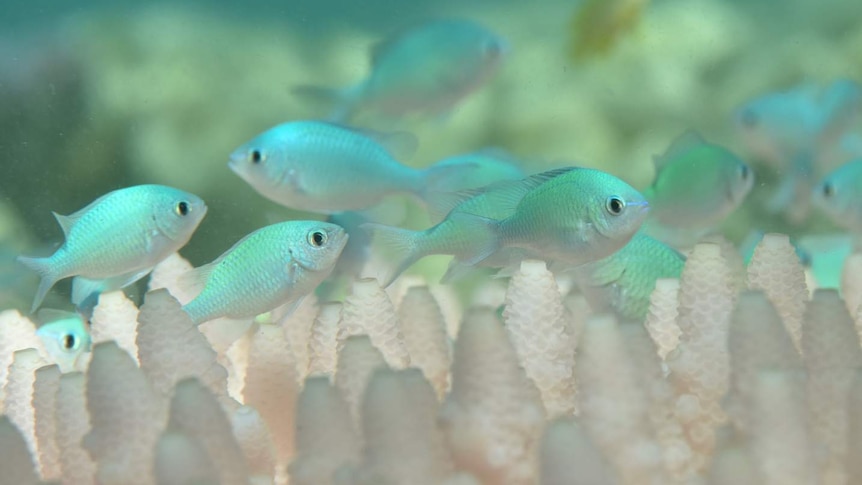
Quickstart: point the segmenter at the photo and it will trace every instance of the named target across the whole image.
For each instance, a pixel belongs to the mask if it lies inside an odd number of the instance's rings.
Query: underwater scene
[[[0,485],[411,485],[862,484],[862,56],[862,7],[855,0],[587,0],[531,2],[479,0],[40,2],[5,0],[0,7]]]

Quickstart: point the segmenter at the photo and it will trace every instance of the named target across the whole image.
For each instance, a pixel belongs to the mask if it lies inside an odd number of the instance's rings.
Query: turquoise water
[[[0,6],[0,307],[27,308],[37,279],[13,260],[19,254],[49,254],[63,239],[50,211],[68,215],[109,190],[142,183],[169,184],[198,194],[208,202],[210,213],[183,254],[197,266],[211,260],[239,238],[260,226],[288,217],[323,217],[292,212],[264,199],[226,168],[227,156],[237,145],[278,122],[325,116],[326,110],[292,94],[291,87],[301,84],[345,86],[368,74],[368,47],[393,32],[430,17],[465,17],[483,24],[511,42],[512,53],[492,81],[468,97],[445,119],[382,120],[366,116],[355,121],[362,126],[414,132],[420,148],[406,163],[421,167],[441,158],[487,146],[503,146],[536,170],[567,163],[596,167],[614,173],[640,189],[649,185],[654,174],[650,159],[683,130],[692,129],[738,153],[755,168],[759,181],[747,202],[721,226],[726,236],[738,243],[751,229],[786,232],[796,236],[837,230],[817,211],[796,222],[762,209],[781,173],[753,158],[732,128],[731,112],[751,97],[808,82],[824,83],[840,78],[862,80],[862,9],[852,0],[777,2],[657,0],[648,4],[634,33],[621,36],[614,50],[586,62],[574,62],[566,52],[578,3],[494,1],[448,2],[356,1],[251,2],[238,6],[223,2],[78,2],[74,5],[14,0]],[[421,262],[418,270],[438,277],[445,269],[445,257]],[[49,301],[54,306],[66,305],[69,282],[58,284]],[[414,227],[427,224],[421,210],[408,204]]]

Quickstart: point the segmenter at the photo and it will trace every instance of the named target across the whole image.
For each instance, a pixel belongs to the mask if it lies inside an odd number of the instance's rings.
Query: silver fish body
[[[332,271],[348,239],[346,232],[339,226],[321,221],[289,221],[264,227],[246,236],[214,261],[183,275],[182,282],[189,287],[203,288],[196,298],[183,307],[195,323],[201,323],[218,318],[241,319],[250,318],[265,313],[290,302],[297,303],[316,288]]]
[[[144,276],[158,263],[181,248],[187,243],[207,212],[207,206],[199,197],[177,189],[160,185],[141,185],[112,191],[72,215],[66,216],[54,214],[65,235],[65,242],[54,254],[46,258],[19,257],[19,261],[38,272],[42,278],[33,305],[33,312],[39,306],[50,288],[58,281],[67,277],[76,276],[77,288],[72,300],[82,300],[91,288],[108,287],[118,289]]]

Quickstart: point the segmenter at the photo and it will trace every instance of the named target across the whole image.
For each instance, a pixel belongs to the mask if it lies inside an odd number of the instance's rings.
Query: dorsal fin
[[[473,189],[469,189],[448,193],[439,193],[430,198],[429,207],[432,217],[436,220],[441,220],[454,209],[466,201],[480,195],[485,195],[493,200],[492,204],[502,210],[516,207],[526,193],[553,178],[578,168],[579,167],[564,167],[535,174],[519,180],[507,180],[496,182],[484,187]]]
[[[52,211],[52,213],[63,231],[65,236],[68,236],[68,234],[74,225],[88,212],[95,206],[115,193],[117,191],[112,191],[99,197],[84,207],[69,215],[62,215]]]
[[[658,172],[669,163],[673,160],[686,153],[696,147],[701,146],[707,143],[699,133],[692,129],[688,129],[676,138],[674,140],[663,154],[654,156],[653,159],[656,171]]]
[[[63,215],[56,212],[52,212],[52,213],[60,226],[63,232],[65,237],[67,238],[72,228],[80,217],[80,215],[77,216],[73,215]]]

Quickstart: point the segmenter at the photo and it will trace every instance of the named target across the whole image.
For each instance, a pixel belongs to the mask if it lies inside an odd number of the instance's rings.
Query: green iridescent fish
[[[836,224],[855,233],[862,233],[862,193],[860,189],[862,185],[862,158],[847,163],[823,178],[814,188],[811,196],[813,204],[826,214]]]
[[[424,231],[415,231],[376,224],[365,225],[388,251],[395,268],[394,273],[383,279],[384,286],[390,284],[396,276],[417,260],[431,254],[453,255],[458,265],[473,266],[491,260],[503,259],[509,265],[512,253],[538,254],[544,258],[579,264],[604,257],[624,245],[640,226],[647,214],[648,206],[642,195],[620,179],[599,170],[572,167],[547,172],[516,181],[501,182],[477,191],[467,191],[464,201],[456,203],[442,222]]]
[[[319,221],[289,221],[264,227],[246,236],[211,263],[192,270],[181,277],[180,284],[192,288],[202,288],[198,296],[182,308],[196,324],[220,318],[249,319],[289,303],[297,304],[317,287],[331,272],[348,238],[341,226]]]
[[[150,272],[155,265],[184,246],[189,240],[206,213],[208,207],[198,196],[173,188],[159,185],[140,185],[110,192],[72,215],[66,216],[53,213],[65,235],[65,242],[52,256],[44,258],[18,257],[19,261],[39,273],[41,280],[31,311],[37,310],[50,288],[58,281],[74,275],[72,302],[78,305],[101,292],[119,289],[133,283]]]
[[[367,79],[343,89],[335,89],[312,86],[302,86],[295,89],[298,94],[334,103],[334,110],[328,119],[340,122],[348,121],[357,111],[368,109],[392,118],[416,113],[444,117],[465,97],[486,83],[497,71],[509,50],[507,42],[497,35],[472,21],[456,19],[446,19],[427,22],[396,34],[374,46],[371,53],[372,70]]]
[[[638,231],[628,243],[616,252],[601,260],[585,264],[572,269],[576,282],[593,309],[598,312],[609,311],[616,313],[622,319],[642,322],[649,308],[649,301],[657,279],[663,278],[679,278],[686,259],[681,253],[659,241]]]

